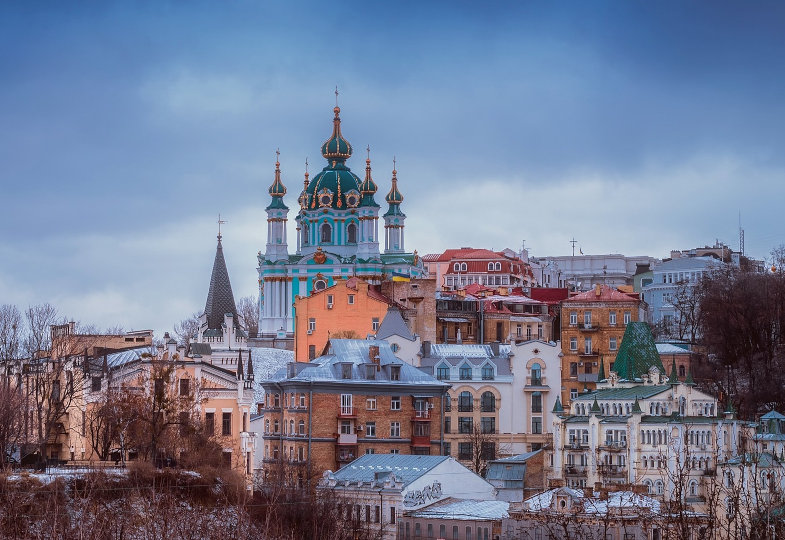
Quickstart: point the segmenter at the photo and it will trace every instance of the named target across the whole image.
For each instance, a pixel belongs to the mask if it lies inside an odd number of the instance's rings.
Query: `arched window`
[[[542,378],[541,365],[538,363],[534,363],[531,368],[531,384],[534,386],[542,386]]]
[[[332,243],[332,230],[331,226],[327,223],[323,223],[320,230],[321,232],[321,243]]]
[[[650,480],[646,479],[643,483],[646,487],[647,489],[647,493],[649,494],[653,494],[652,482]]]
[[[688,490],[689,496],[693,497],[697,497],[698,495],[698,482],[695,480],[691,480],[689,483]]]
[[[686,375],[686,371],[685,366],[682,365],[678,367],[679,373],[679,377],[685,377]]]
[[[295,434],[295,423],[293,419],[291,420],[290,421],[290,429],[289,433],[293,435]]]
[[[482,380],[494,380],[495,376],[493,365],[487,362],[482,368]]]
[[[305,246],[309,245],[310,238],[309,233],[309,228],[308,224],[304,223],[303,222],[302,229],[302,245]]]
[[[760,481],[761,489],[766,490],[768,485],[768,474],[765,470],[760,473]]]
[[[655,494],[660,495],[664,494],[664,484],[662,480],[656,480],[654,484],[654,490]]]
[[[347,227],[347,243],[352,244],[357,243],[357,227],[355,223],[351,222]]]
[[[461,263],[460,266],[460,270],[463,271],[467,271],[467,263]]]
[[[460,271],[460,264],[458,263],[454,263],[454,267],[453,268],[455,272]]]
[[[458,401],[458,408],[459,412],[469,412],[473,411],[473,397],[470,391],[464,391],[459,394]]]
[[[482,394],[481,399],[481,412],[495,412],[496,408],[496,400],[494,394],[489,391],[487,391]]]
[[[489,271],[493,271],[494,269],[494,263],[490,262],[488,264],[488,269]]]
[[[327,285],[326,281],[322,280],[318,280],[314,282],[314,290],[321,290],[325,289]]]
[[[501,269],[501,264],[502,263],[498,262],[496,263],[495,264],[495,268],[493,268],[497,271],[500,271]]]
[[[265,433],[269,433],[270,431],[270,423],[269,419],[266,419],[265,422],[265,427],[264,429]]]

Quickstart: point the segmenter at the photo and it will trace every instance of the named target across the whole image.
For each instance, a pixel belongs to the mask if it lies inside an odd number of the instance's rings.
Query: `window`
[[[327,286],[327,282],[324,280],[318,280],[314,282],[314,290],[324,290]]]
[[[467,262],[466,264],[465,262],[460,264],[460,270],[463,271],[467,271]]]
[[[395,524],[396,520],[396,508],[394,507],[390,507],[390,518],[389,520],[390,524]]]
[[[301,393],[299,397],[299,405],[301,408],[305,408],[306,404],[306,397],[304,393]]]
[[[493,271],[494,269],[494,263],[490,262],[488,264],[488,271]]]
[[[232,435],[231,422],[231,412],[222,412],[222,435],[227,436]]]
[[[571,362],[570,365],[570,376],[573,377],[577,377],[578,373],[578,363],[576,362]],[[577,348],[577,343],[576,346]]]
[[[376,423],[374,422],[366,422],[365,429],[365,436],[371,438],[375,438],[376,436]]]
[[[444,409],[447,413],[451,411],[451,398],[449,395],[445,395],[443,399]]]
[[[570,400],[574,400],[577,399],[578,395],[578,389],[576,388],[571,388],[570,391]]]
[[[451,417],[447,416],[446,416],[444,420],[444,432],[447,434],[451,433]]]
[[[485,391],[481,396],[481,412],[495,412],[496,408],[495,397],[493,393],[489,391]]]
[[[437,380],[449,380],[450,376],[450,367],[446,365],[442,364],[437,367]]]
[[[631,321],[631,312],[627,311],[625,311],[623,315],[623,320],[625,325],[629,324]]]
[[[308,354],[309,360],[312,360],[316,358],[316,346],[314,345],[309,345],[308,352],[309,350]]]
[[[458,432],[462,434],[468,434],[472,432],[473,421],[473,417],[458,417]]]
[[[472,444],[469,442],[458,442],[458,460],[472,460]]]
[[[377,400],[374,396],[374,398],[368,398],[366,401],[366,409],[369,410],[377,410]]]
[[[349,305],[353,305],[355,302],[355,295],[351,294],[347,295],[347,300]]]
[[[536,413],[542,413],[542,394],[539,392],[533,392],[531,396],[531,412]]]
[[[685,377],[686,373],[686,370],[684,365],[680,365],[678,369],[679,373],[679,377]]]
[[[94,392],[100,392],[101,390],[102,382],[102,378],[100,377],[92,377],[91,386],[91,391]]]
[[[399,438],[400,436],[400,422],[391,422],[390,425],[390,437],[393,438]]]
[[[543,339],[543,326],[542,324],[538,324],[537,329],[538,335],[538,339]]]
[[[617,339],[616,337],[613,337],[609,338],[609,350],[612,351],[616,351],[617,349]]]
[[[570,337],[570,351],[577,351],[578,349],[577,337]]]
[[[485,364],[482,368],[482,379],[485,380],[494,380],[494,369],[492,365],[490,364]]]
[[[496,458],[495,449],[495,442],[481,442],[480,449],[482,458],[486,460],[492,460]]]
[[[298,426],[298,434],[301,435],[305,435],[305,424],[304,420],[300,420]]]
[[[380,324],[379,318],[378,317],[374,317],[373,319],[372,317],[372,329],[374,332],[378,331]]]
[[[464,391],[459,394],[458,404],[458,408],[459,412],[469,412],[473,411],[473,397],[470,391]]]
[[[572,325],[577,325],[577,312],[573,312],[575,311],[569,313],[569,324]]]
[[[396,343],[391,343],[390,347],[392,352],[395,353],[396,353],[400,350],[400,346]]]
[[[308,323],[308,331],[312,333],[316,330],[316,319],[314,318],[309,318]]]
[[[584,345],[585,345],[584,349],[584,353],[588,355],[592,354],[592,338],[591,338],[586,337],[584,341]]]
[[[459,374],[459,378],[462,380],[472,380],[472,367],[468,364],[464,364],[460,367]]]
[[[352,378],[352,364],[348,363],[341,364],[342,379],[346,379],[347,380]]]
[[[208,436],[212,436],[214,434],[215,426],[215,414],[212,412],[207,412],[205,415],[205,432]],[[268,421],[267,427],[266,431],[269,431],[269,423]]]
[[[532,417],[532,433],[535,434],[541,434],[542,432],[542,418],[540,417]]]
[[[401,367],[399,366],[391,366],[390,369],[390,380],[393,381],[399,381],[400,379],[400,375]]]
[[[590,328],[592,320],[592,315],[590,310],[586,310],[588,311],[584,311],[584,325]]]
[[[350,421],[346,420],[342,420],[341,422],[340,429],[340,433],[348,435],[352,434],[352,426]]]
[[[455,272],[460,271],[460,264],[458,263],[454,263],[454,264],[453,268]]]
[[[531,368],[531,385],[536,386],[541,386],[542,384],[541,367],[539,363],[534,363]]]
[[[481,417],[481,427],[482,433],[487,434],[492,434],[496,432],[495,425],[495,417]]]
[[[391,397],[391,402],[390,409],[393,410],[401,410],[401,400],[400,396],[395,396]]]
[[[368,448],[365,450],[365,454],[367,455],[371,454],[375,454],[375,449],[373,448]]]
[[[354,223],[350,223],[347,227],[347,243],[353,244],[357,243],[357,227]]]
[[[328,294],[326,297],[327,307],[331,309],[334,304],[334,295],[332,294]]]
[[[327,223],[323,223],[320,230],[321,232],[321,243],[332,243],[332,231],[331,226]]]
[[[353,411],[352,394],[341,394],[340,397],[341,415],[352,415]]]
[[[182,396],[187,396],[189,395],[190,387],[190,380],[187,378],[181,378],[179,382],[179,395]]]
[[[609,316],[609,325],[614,326],[616,325],[616,312],[614,311],[610,311]]]

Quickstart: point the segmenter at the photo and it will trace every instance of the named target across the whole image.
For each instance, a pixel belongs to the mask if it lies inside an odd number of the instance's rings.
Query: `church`
[[[264,254],[258,253],[259,297],[259,339],[291,339],[294,331],[294,299],[331,286],[337,280],[357,277],[376,285],[395,278],[416,278],[425,274],[422,263],[416,252],[407,253],[404,242],[404,224],[406,216],[400,208],[404,198],[398,187],[397,172],[394,164],[390,189],[385,198],[388,208],[382,216],[384,223],[384,251],[380,249],[379,224],[381,208],[374,198],[378,188],[371,175],[370,150],[367,155],[364,181],[353,173],[346,163],[352,155],[352,146],[341,133],[340,107],[335,106],[332,135],[321,145],[321,153],[328,164],[311,180],[306,169],[303,188],[298,198],[299,210],[296,216],[296,245],[294,253],[290,253],[287,238],[287,226],[289,209],[283,201],[287,191],[281,178],[280,162],[276,162],[274,180],[269,189],[271,201],[267,208],[267,242]]]

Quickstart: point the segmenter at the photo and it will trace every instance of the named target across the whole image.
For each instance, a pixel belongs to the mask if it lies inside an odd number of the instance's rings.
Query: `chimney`
[[[595,287],[595,295],[598,299],[601,295],[601,286],[600,284],[596,284]]]
[[[499,356],[500,346],[500,342],[496,341],[490,344],[491,350],[494,356],[497,357]]]
[[[380,361],[379,354],[379,346],[377,345],[370,345],[369,348],[369,357],[370,361],[377,365],[379,365]]]
[[[423,356],[426,357],[430,357],[431,353],[431,341],[426,341],[422,342],[422,348]]]

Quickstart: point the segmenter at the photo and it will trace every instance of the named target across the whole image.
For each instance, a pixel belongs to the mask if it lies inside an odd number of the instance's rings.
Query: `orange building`
[[[599,284],[589,291],[576,294],[563,301],[561,305],[562,387],[561,398],[565,408],[587,387],[590,391],[595,389],[601,362],[604,362],[604,372],[608,373],[614,361],[622,340],[627,323],[641,319],[641,301],[636,293],[629,293]]]
[[[307,362],[319,356],[330,338],[336,337],[366,339],[367,335],[375,333],[385,316],[390,305],[394,305],[393,301],[381,293],[367,282],[354,277],[345,281],[339,280],[332,286],[319,291],[313,291],[309,297],[297,297],[295,301],[295,360],[299,362]]]

